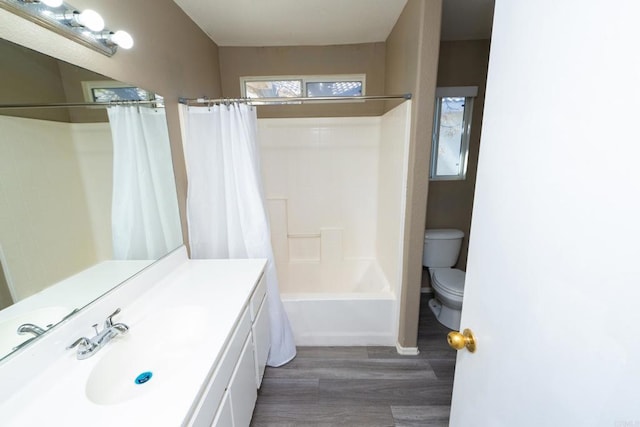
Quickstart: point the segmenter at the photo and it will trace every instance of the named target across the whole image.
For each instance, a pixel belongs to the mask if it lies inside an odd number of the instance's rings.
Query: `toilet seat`
[[[436,269],[433,273],[433,287],[444,293],[456,298],[462,299],[464,291],[465,277],[465,272],[458,269]]]

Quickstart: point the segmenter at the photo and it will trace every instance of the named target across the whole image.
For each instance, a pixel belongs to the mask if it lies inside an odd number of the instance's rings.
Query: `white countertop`
[[[63,306],[69,308],[69,312],[74,309],[83,307],[154,262],[154,260],[108,260],[99,263],[49,286],[41,291],[22,300],[0,311],[0,322],[29,311],[54,306]]]
[[[154,260],[107,260],[90,267],[80,272],[62,280],[0,311],[0,359],[11,352],[12,348],[32,337],[17,335],[16,330],[19,325],[27,322],[36,324],[41,327],[59,322],[73,311],[82,308],[123,282],[154,262]]]
[[[190,260],[185,262],[147,292],[130,304],[122,307],[122,311],[114,321],[125,323],[131,328],[129,334],[116,337],[94,356],[85,360],[76,360],[75,350],[70,350],[49,365],[42,373],[14,393],[10,399],[0,404],[0,418],[3,426],[41,426],[45,425],[112,426],[138,425],[171,426],[181,425],[205,383],[211,369],[217,362],[239,317],[244,311],[265,264],[265,260]],[[144,393],[121,403],[105,405],[96,404],[87,397],[86,385],[92,369],[112,352],[136,340],[141,341],[157,336],[153,342],[159,344],[160,352],[180,350],[179,354],[158,372],[158,377],[139,387],[147,387]],[[191,325],[171,317],[190,311],[198,311],[202,324]],[[166,338],[177,331],[182,342],[171,345]],[[88,324],[86,329],[77,331],[77,336],[92,336],[91,328]],[[170,378],[162,376],[170,370]]]

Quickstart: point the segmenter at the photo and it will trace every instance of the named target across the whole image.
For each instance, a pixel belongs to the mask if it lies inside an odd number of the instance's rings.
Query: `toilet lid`
[[[454,294],[463,295],[465,278],[465,272],[458,269],[439,269],[434,272],[433,276],[434,284]]]

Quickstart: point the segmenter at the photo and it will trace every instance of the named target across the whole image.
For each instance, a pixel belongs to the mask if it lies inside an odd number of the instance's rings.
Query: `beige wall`
[[[442,0],[409,0],[386,42],[386,62],[385,93],[411,92],[413,96],[410,138],[406,220],[404,236],[402,291],[400,297],[400,319],[398,343],[404,347],[417,347],[417,339],[422,263],[422,255],[428,185],[428,169],[430,153],[432,122],[436,82]]]
[[[471,132],[470,136],[467,175],[465,180],[455,181],[432,181],[429,186],[426,223],[427,228],[456,228],[464,231],[465,237],[457,268],[466,269],[466,264],[468,248],[468,239],[470,228],[478,158],[489,53],[490,40],[477,40],[473,41],[465,41],[445,42],[441,43],[438,71],[438,86],[478,86],[478,95],[474,101]]]
[[[79,103],[86,102],[82,87],[82,81],[98,81],[113,80],[102,75],[76,66],[62,61],[58,61],[62,83],[65,91],[66,102],[73,103]],[[69,108],[70,121],[76,123],[85,123],[108,122],[108,116],[105,108]]]
[[[2,82],[2,89],[0,93],[0,103],[5,104],[32,103],[53,103],[66,102],[64,88],[62,84],[57,60],[45,55],[34,55],[31,50],[19,45],[0,40],[0,82]],[[68,122],[70,118],[67,109],[23,109],[21,110],[0,110],[0,114],[19,117]]]
[[[113,80],[108,77],[65,62],[25,47],[0,39],[0,80],[6,89],[0,93],[0,103],[22,104],[27,103],[41,104],[56,103],[80,103],[85,101],[82,85],[82,81],[108,81]],[[16,109],[0,110],[1,115],[67,122],[86,123],[107,122],[108,118],[105,109],[99,108],[32,108],[28,109]]]
[[[0,10],[0,37],[4,38],[118,80],[149,89],[164,96],[166,101],[166,110],[177,184],[177,189],[184,234],[186,236],[185,206],[187,185],[178,112],[178,98],[208,95],[216,98],[221,95],[217,45],[208,38],[172,0],[111,0],[107,2],[99,0],[74,0],[73,5],[80,9],[92,8],[100,12],[104,18],[108,27],[114,29],[125,29],[131,33],[135,41],[135,47],[129,51],[121,50],[110,58],[78,44],[18,17],[4,10]]]
[[[385,51],[385,43],[360,44],[327,46],[252,47],[219,47],[222,88],[222,96],[232,98],[241,97],[239,77],[244,76],[271,76],[342,74],[366,74],[366,95],[380,95],[384,93]],[[379,102],[365,102],[367,103],[329,104],[312,104],[288,106],[262,106],[257,109],[260,118],[275,117],[312,117],[335,116],[357,116],[382,115],[384,106]]]

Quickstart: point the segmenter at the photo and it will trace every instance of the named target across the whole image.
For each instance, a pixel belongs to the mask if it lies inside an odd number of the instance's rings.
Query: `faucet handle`
[[[121,312],[121,310],[122,309],[118,308],[110,315],[109,315],[105,321],[105,328],[108,328],[113,326],[113,322],[112,318]]]
[[[88,338],[84,337],[80,337],[70,345],[66,348],[69,349],[71,349],[79,345],[83,346],[84,347],[89,347],[91,343],[91,342]]]

